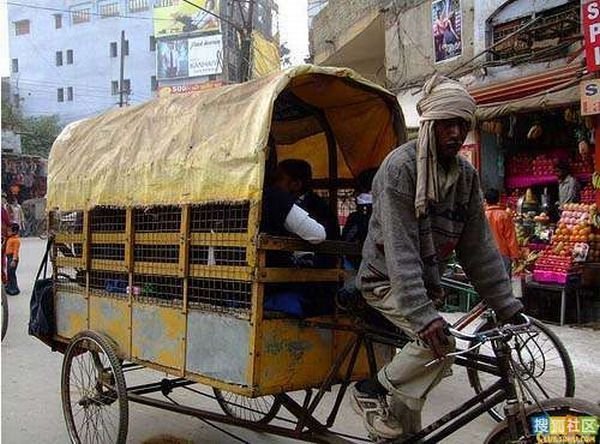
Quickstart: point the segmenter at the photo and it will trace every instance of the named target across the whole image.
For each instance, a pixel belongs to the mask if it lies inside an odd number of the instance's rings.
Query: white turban
[[[423,96],[417,104],[417,110],[421,118],[417,146],[417,177],[415,202],[416,214],[418,218],[426,214],[428,202],[438,202],[439,187],[437,169],[437,154],[434,124],[435,120],[445,120],[457,118],[463,119],[473,125],[476,105],[474,100],[464,87],[458,82],[439,75],[435,74],[424,86]]]

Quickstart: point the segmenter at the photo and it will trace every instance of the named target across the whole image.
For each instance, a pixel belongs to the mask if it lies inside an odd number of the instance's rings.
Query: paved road
[[[42,241],[34,239],[24,239],[19,275],[22,292],[20,296],[9,298],[10,310],[10,321],[7,335],[2,345],[2,418],[1,437],[4,444],[32,443],[43,444],[67,443],[68,439],[61,411],[60,388],[61,354],[51,353],[45,345],[27,335],[28,301],[34,277],[44,246]],[[129,443],[143,443],[153,437],[168,435],[182,439],[181,443],[235,443],[239,441],[196,419],[157,410],[134,404],[130,404],[130,418]],[[564,327],[555,329],[566,344],[575,364],[577,376],[577,395],[595,401],[600,401],[600,365],[599,332]],[[426,423],[447,412],[472,395],[463,368],[455,368],[453,376],[445,379],[429,398],[424,417]],[[485,415],[448,439],[443,442],[450,444],[480,443],[495,423]],[[352,434],[362,434],[362,424],[347,404],[343,404],[335,429]],[[225,428],[246,442],[280,443],[293,441],[258,434],[232,427]],[[186,396],[182,398],[193,405],[216,409],[216,402],[196,396]],[[134,376],[138,380],[157,380],[165,375],[148,371]],[[152,444],[168,441],[158,440]]]

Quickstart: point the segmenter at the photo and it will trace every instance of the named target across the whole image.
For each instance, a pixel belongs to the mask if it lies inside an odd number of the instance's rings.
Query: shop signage
[[[192,38],[174,39],[160,39],[157,43],[157,76],[159,80],[204,76],[220,74],[222,71],[222,34],[211,35]]]
[[[600,79],[583,80],[580,84],[580,91],[581,113],[583,115],[589,115],[600,114]]]
[[[584,35],[584,41],[586,56],[587,69],[591,72],[600,70],[600,1],[596,0],[583,0],[582,5],[582,19]]]
[[[201,83],[180,85],[166,86],[160,88],[158,95],[161,97],[174,94],[182,94],[200,91],[211,89],[219,87],[223,85],[223,81],[209,81]]]

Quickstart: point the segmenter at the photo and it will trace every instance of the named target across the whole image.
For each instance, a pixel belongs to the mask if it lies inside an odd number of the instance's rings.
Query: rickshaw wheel
[[[125,380],[120,361],[111,342],[104,336],[92,331],[85,331],[76,335],[70,342],[64,355],[61,379],[61,392],[63,413],[71,442],[75,444],[90,443],[105,443],[125,444],[128,430],[128,403]]]
[[[213,389],[215,397],[221,408],[227,416],[258,424],[267,424],[275,418],[281,407],[281,399],[276,395],[269,395],[255,398],[251,398],[214,388]]]

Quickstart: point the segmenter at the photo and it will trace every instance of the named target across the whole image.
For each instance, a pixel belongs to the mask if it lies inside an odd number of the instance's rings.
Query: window
[[[111,42],[110,45],[110,57],[117,57],[118,55],[117,42]]]
[[[67,87],[67,101],[73,101],[73,87]]]
[[[156,8],[164,7],[168,7],[173,6],[173,0],[156,0],[154,6]]]
[[[66,53],[66,64],[73,64],[73,50],[67,50]]]
[[[151,76],[151,91],[155,91],[158,89],[158,85],[157,78],[156,76]]]
[[[62,88],[58,88],[57,91],[57,101],[60,102],[64,102],[64,89]]]
[[[58,29],[62,28],[62,14],[54,14],[55,25],[55,29]]]
[[[91,8],[81,8],[83,9],[73,10],[71,11],[72,23],[75,24],[79,24],[83,23],[90,22],[91,18]]]
[[[19,63],[17,58],[13,58],[12,61],[12,72],[14,73],[18,73],[19,71]]]
[[[115,1],[111,2],[100,3],[98,7],[99,7],[99,11],[101,19],[102,18],[107,18],[112,17],[119,16],[119,2],[113,2]]]
[[[14,23],[15,27],[15,35],[22,35],[29,34],[30,32],[30,21],[28,20],[19,20],[21,21],[17,21]]]
[[[124,55],[127,56],[129,55],[129,42],[128,40],[124,40],[124,42],[122,50]]]
[[[152,35],[150,36],[149,37],[149,51],[152,52],[156,51],[156,40],[154,36]]]
[[[149,9],[149,7],[148,0],[128,0],[128,6],[129,12],[133,13],[143,11]]]
[[[117,81],[111,81],[111,94],[114,95],[120,94],[119,93],[119,82]]]
[[[56,66],[62,66],[63,64],[63,56],[62,51],[57,51],[56,54],[55,59],[56,57]]]
[[[130,79],[124,79],[123,86],[123,92],[127,94],[130,94],[131,90],[131,84]]]

